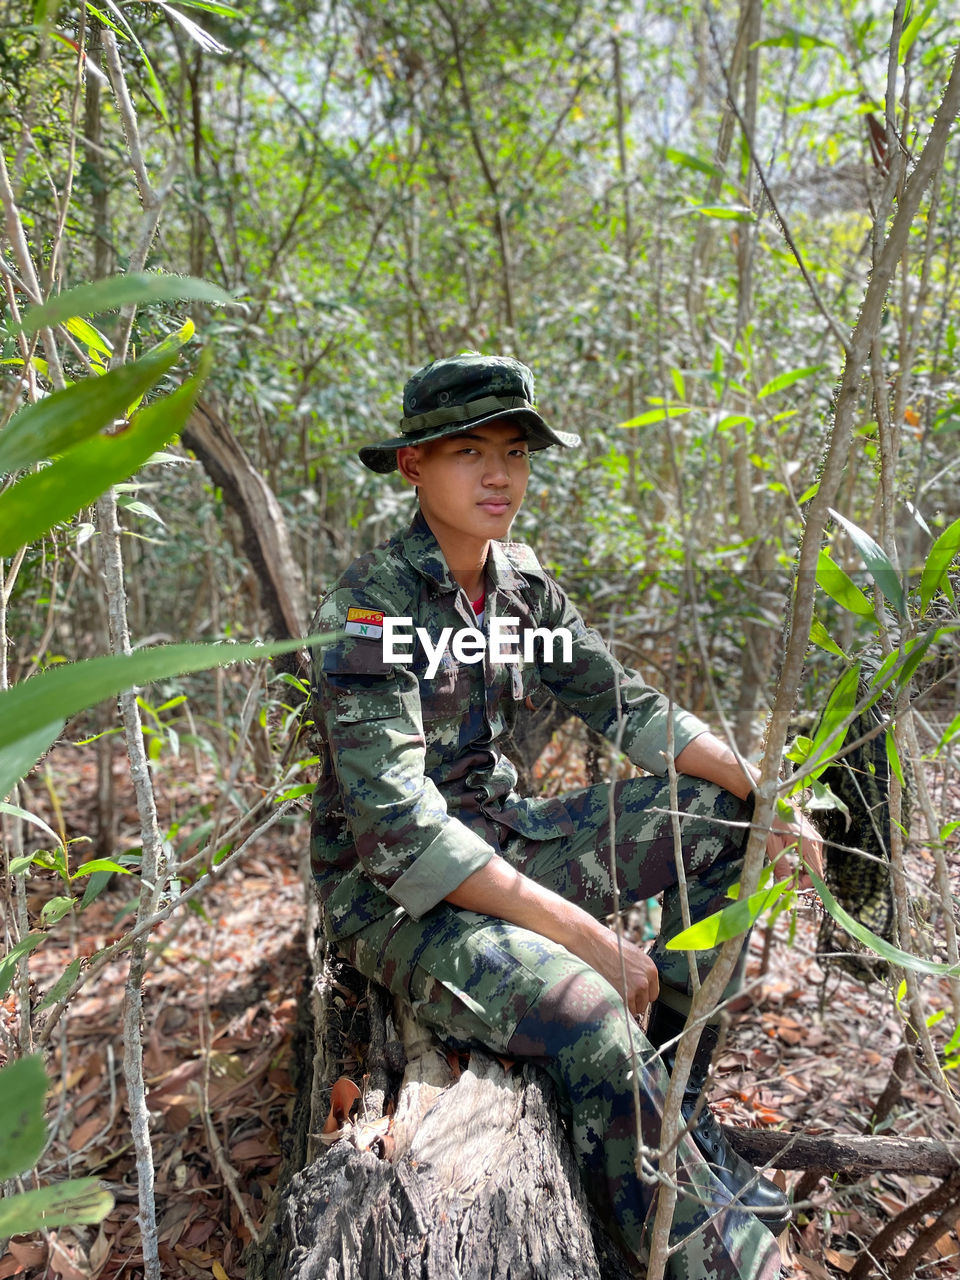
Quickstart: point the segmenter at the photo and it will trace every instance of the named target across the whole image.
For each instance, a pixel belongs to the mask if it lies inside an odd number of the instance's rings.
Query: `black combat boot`
[[[711,1059],[719,1038],[716,1027],[706,1026],[701,1031],[697,1050],[684,1092],[681,1108],[681,1117],[696,1145],[719,1180],[744,1208],[756,1214],[774,1235],[778,1236],[790,1222],[790,1203],[779,1188],[762,1176],[730,1146],[706,1101],[702,1101],[696,1120],[690,1125],[707,1081]],[[653,1004],[646,1036],[656,1049],[677,1038],[685,1027],[685,1016],[658,1001]],[[668,1073],[672,1073],[678,1045],[673,1045],[660,1055]]]

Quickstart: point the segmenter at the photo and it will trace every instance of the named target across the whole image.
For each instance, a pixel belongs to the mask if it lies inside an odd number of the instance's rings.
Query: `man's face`
[[[528,445],[523,430],[506,419],[468,428],[462,433],[418,446],[408,446],[398,450],[398,465],[405,478],[418,486],[421,509],[437,536],[442,540],[443,534],[487,540],[504,538],[523,500],[529,477]]]

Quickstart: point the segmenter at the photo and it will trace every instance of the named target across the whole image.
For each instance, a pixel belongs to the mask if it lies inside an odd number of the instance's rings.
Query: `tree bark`
[[[513,1277],[548,1280],[620,1280],[631,1274],[610,1243],[592,1235],[589,1209],[545,1078],[534,1067],[507,1073],[499,1063],[476,1051],[456,1084],[432,1097],[432,1087],[413,1079],[403,1087],[396,1122],[428,1105],[405,1150],[401,1143],[382,1158],[343,1139],[291,1181],[278,1227],[287,1245],[277,1276],[287,1280],[503,1280]]]
[[[778,1131],[749,1130],[723,1126],[725,1134],[731,1144],[744,1158],[758,1166],[769,1164],[780,1169],[821,1169],[829,1173],[843,1173],[858,1176],[882,1172],[896,1172],[902,1175],[946,1176],[960,1167],[960,1142],[945,1143],[930,1139],[910,1138],[899,1139],[883,1137],[791,1134]]]
[[[277,639],[304,636],[307,617],[303,579],[292,550],[286,521],[276,497],[267,482],[258,472],[218,411],[209,401],[199,402],[182,436],[183,443],[194,452],[213,482],[222,489],[226,500],[240,517],[244,533],[244,548],[258,579],[262,605],[270,620],[271,629]],[[277,667],[302,675],[296,654],[275,659]]]

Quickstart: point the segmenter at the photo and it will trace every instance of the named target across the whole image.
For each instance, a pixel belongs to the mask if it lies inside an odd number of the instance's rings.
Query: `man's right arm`
[[[494,856],[446,896],[446,900],[457,907],[496,917],[539,934],[563,946],[591,966],[625,997],[628,1009],[638,1016],[657,996],[659,987],[657,967],[642,948],[627,940],[623,939],[623,973],[616,934],[581,908],[525,876],[499,856]]]

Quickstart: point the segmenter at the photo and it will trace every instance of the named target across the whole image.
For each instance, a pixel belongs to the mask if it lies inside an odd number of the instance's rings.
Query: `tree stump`
[[[535,1066],[505,1068],[499,1061],[475,1050],[458,1076],[438,1041],[415,1022],[408,1007],[393,1010],[400,1032],[395,1032],[388,997],[371,983],[369,998],[370,1041],[364,1110],[329,1147],[319,1141],[340,1051],[335,998],[344,981],[364,982],[345,966],[333,972],[321,946],[315,958],[313,1063],[302,1091],[303,1108],[310,1116],[305,1168],[294,1174],[283,1190],[271,1228],[247,1264],[251,1280],[630,1280],[631,1270],[598,1221],[586,1199],[549,1078]],[[380,1113],[401,1065],[404,1072],[388,1131]]]

